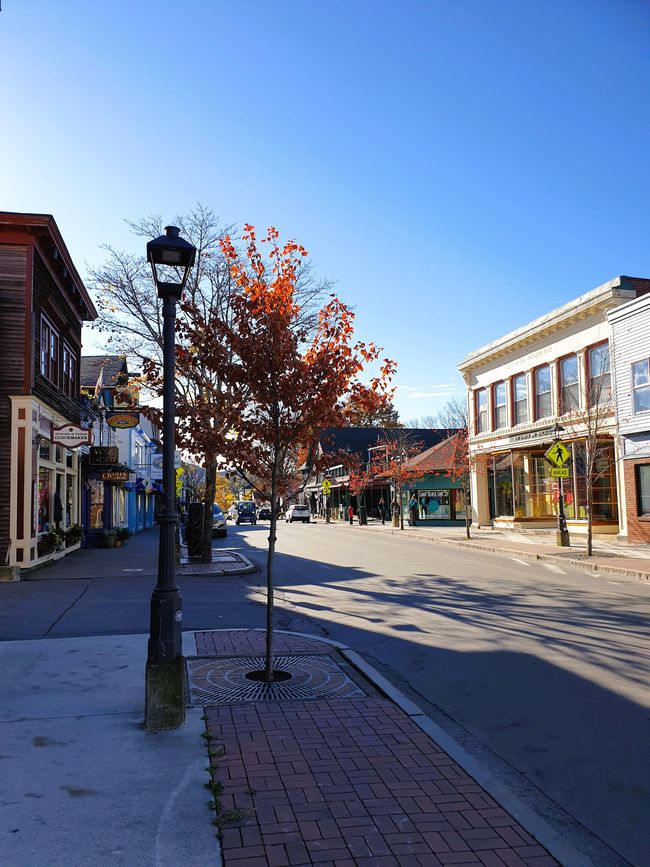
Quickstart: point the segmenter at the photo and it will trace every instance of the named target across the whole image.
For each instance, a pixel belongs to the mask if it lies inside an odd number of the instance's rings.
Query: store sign
[[[543,429],[533,430],[513,435],[507,438],[507,442],[511,443],[515,443],[533,441],[543,440],[553,436],[554,432],[554,428]]]
[[[151,479],[156,480],[161,480],[163,477],[163,457],[162,453],[157,453],[152,456],[151,463]]]
[[[129,471],[106,471],[101,474],[102,480],[108,482],[128,482],[130,474]]]
[[[92,440],[92,430],[88,429],[84,429],[76,425],[64,425],[64,426],[52,428],[52,442],[58,445],[64,446],[71,449],[76,448],[82,445],[90,444]]]
[[[127,429],[136,427],[139,423],[140,419],[139,412],[121,412],[111,411],[106,413],[106,422],[110,427],[118,429]]]
[[[110,465],[119,463],[119,448],[115,446],[107,447],[98,446],[100,447],[90,447],[89,462],[92,465]]]

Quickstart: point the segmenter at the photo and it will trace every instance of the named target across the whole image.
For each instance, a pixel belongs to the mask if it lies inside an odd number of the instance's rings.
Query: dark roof
[[[361,427],[348,427],[344,428],[330,428],[322,429],[319,436],[322,449],[326,453],[346,452],[350,454],[360,454],[363,460],[367,459],[369,447],[378,445],[381,438],[397,433],[401,436],[406,436],[415,443],[421,443],[423,449],[427,449],[447,439],[457,431],[453,429],[424,429]]]
[[[406,465],[410,468],[416,468],[420,470],[424,473],[438,473],[448,471],[451,467],[453,461],[456,448],[457,438],[457,433],[444,439],[437,444],[410,459]]]
[[[82,388],[95,388],[100,372],[103,366],[103,388],[110,388],[123,384],[128,376],[127,362],[124,356],[99,355],[95,356],[81,356],[80,375],[80,384]]]

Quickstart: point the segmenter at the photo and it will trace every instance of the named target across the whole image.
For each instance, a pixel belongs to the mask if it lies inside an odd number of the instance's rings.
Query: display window
[[[90,529],[103,529],[104,492],[104,483],[96,479],[90,479],[88,482],[89,487],[90,501]]]
[[[417,492],[419,512],[419,517],[421,520],[430,519],[450,519],[450,491],[448,490],[421,490]]]
[[[51,480],[52,472],[48,468],[40,467],[38,478],[38,533],[41,534],[48,532],[50,528],[51,514]]]

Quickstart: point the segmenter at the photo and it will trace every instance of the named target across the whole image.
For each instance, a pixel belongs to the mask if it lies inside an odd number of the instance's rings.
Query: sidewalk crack
[[[86,592],[92,584],[92,578],[77,596],[70,604],[67,608],[65,608],[44,633],[42,637],[46,637],[51,631],[69,611],[73,608]]]

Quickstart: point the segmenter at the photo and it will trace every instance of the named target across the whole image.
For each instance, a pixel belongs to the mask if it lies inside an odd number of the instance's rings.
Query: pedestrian
[[[378,506],[379,516],[381,520],[382,525],[386,524],[385,523],[385,502],[382,496],[379,501]]]
[[[353,519],[354,513],[352,505],[348,505],[348,516],[350,525],[353,525]]]
[[[409,512],[409,523],[412,527],[417,525],[418,509],[418,503],[413,492],[408,504]]]

